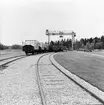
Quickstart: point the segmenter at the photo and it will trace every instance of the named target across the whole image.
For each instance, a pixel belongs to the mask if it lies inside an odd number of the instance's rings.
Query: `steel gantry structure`
[[[73,51],[73,46],[76,34],[74,31],[70,30],[66,31],[62,31],[50,30],[46,29],[46,34],[48,37],[48,43],[50,46],[50,35],[54,35],[52,36],[57,35],[61,36],[66,35],[71,35],[72,37],[72,49]]]

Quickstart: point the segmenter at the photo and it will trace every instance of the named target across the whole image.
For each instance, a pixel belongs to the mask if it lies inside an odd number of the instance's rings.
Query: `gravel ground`
[[[0,105],[41,105],[40,94],[39,96],[39,91],[37,83],[35,68],[35,66],[36,62],[40,55],[36,55],[38,56],[30,56],[26,58],[16,61],[10,64],[9,63],[9,67],[5,69],[1,72],[0,73]]]
[[[58,70],[52,65],[51,64],[49,60],[49,56],[45,56],[47,57],[42,58],[40,62],[39,70],[40,74],[41,82],[44,93],[44,94],[46,101],[47,105],[101,105],[101,103],[94,98],[89,94],[77,85],[71,80],[68,78]]]

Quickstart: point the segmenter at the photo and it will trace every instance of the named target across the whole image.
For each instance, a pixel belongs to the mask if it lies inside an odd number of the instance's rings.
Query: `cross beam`
[[[52,36],[56,35],[60,35],[58,36],[63,35],[71,35],[72,37],[72,51],[73,49],[74,38],[76,35],[76,33],[70,30],[71,31],[54,31],[56,30],[52,31],[47,29],[46,32],[47,37],[48,35],[48,44],[50,44],[50,35],[54,35]]]
[[[46,35],[72,35],[76,33],[71,30],[67,31],[56,31],[52,30],[54,31],[46,30]]]

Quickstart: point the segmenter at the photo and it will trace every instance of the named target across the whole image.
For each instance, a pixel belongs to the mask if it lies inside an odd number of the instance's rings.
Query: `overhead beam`
[[[51,31],[47,29],[46,31],[46,35],[75,35],[76,33],[70,30],[68,31],[53,31],[55,30]]]

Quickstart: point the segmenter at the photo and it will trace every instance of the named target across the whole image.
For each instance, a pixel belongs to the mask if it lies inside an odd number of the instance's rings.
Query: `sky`
[[[59,31],[66,30],[74,30],[72,31],[76,32],[76,39],[85,38],[96,37],[101,37],[104,33],[104,0],[0,0],[0,42],[3,44],[7,45],[18,44],[22,44],[22,41],[27,40],[37,40],[40,42],[45,42],[49,39],[48,38],[45,34],[46,29],[53,30],[61,30]],[[60,40],[59,36],[51,36],[51,40]],[[71,38],[70,34],[67,38]],[[66,38],[66,36],[62,37],[65,38]]]

